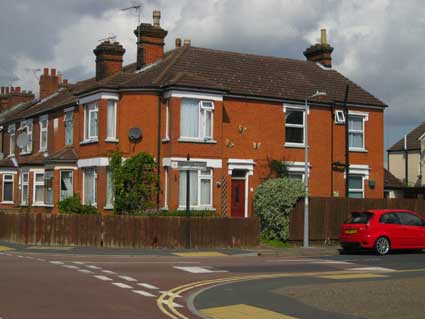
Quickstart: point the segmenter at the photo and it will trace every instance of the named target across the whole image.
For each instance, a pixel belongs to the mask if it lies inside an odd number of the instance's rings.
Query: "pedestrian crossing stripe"
[[[15,249],[5,246],[0,246],[0,251],[8,251],[15,250]]]
[[[385,275],[369,273],[359,273],[357,274],[342,274],[328,275],[318,276],[319,278],[330,279],[338,280],[353,279],[360,279],[375,278],[379,278],[388,277]]]
[[[258,318],[265,319],[297,319],[297,318],[268,310],[261,308],[243,304],[234,305],[219,307],[209,308],[201,310],[201,314],[205,315],[213,319],[226,319],[230,318],[235,319]]]
[[[173,253],[173,255],[174,255],[182,257],[218,257],[229,256],[225,254],[218,252],[211,251],[209,252],[187,252]]]

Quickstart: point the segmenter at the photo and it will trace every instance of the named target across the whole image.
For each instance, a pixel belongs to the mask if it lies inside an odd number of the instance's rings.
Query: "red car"
[[[378,254],[383,255],[387,254],[390,250],[407,249],[425,249],[425,219],[418,214],[407,210],[388,209],[382,210],[373,210],[352,212],[350,218],[342,225],[340,237],[340,243],[342,247],[342,252],[348,253],[356,249],[374,249]]]

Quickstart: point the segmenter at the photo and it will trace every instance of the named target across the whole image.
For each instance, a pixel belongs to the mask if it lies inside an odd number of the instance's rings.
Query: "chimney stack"
[[[184,39],[184,44],[183,42],[184,46],[191,46],[191,40],[189,39]]]
[[[321,39],[320,43],[315,44],[306,49],[303,53],[306,57],[308,61],[318,62],[325,67],[332,68],[332,59],[331,55],[334,49],[334,48],[330,46],[327,42],[326,29],[321,29]]]
[[[140,70],[144,66],[155,62],[163,57],[164,53],[164,47],[165,43],[164,40],[168,33],[169,32],[161,28],[160,23],[160,19],[161,15],[160,11],[156,10],[153,13],[153,24],[141,23],[134,32],[134,33],[138,39],[137,56],[137,69]]]
[[[180,38],[176,38],[175,43],[176,48],[180,48],[182,44],[182,42]]]
[[[49,70],[48,68],[44,68],[43,73],[40,77],[39,83],[40,87],[40,99],[43,99],[50,95],[54,94],[59,88],[60,87],[59,78],[56,73],[56,69],[54,68],[50,69],[50,73],[49,75]]]
[[[25,90],[21,91],[21,87],[17,86],[19,87],[1,87],[0,96],[0,112],[2,112],[9,109],[14,106],[19,104],[31,101],[35,98],[32,92],[26,92]]]
[[[96,47],[93,51],[96,56],[96,81],[102,80],[107,77],[122,71],[123,57],[125,50],[121,44],[117,42],[104,41]]]

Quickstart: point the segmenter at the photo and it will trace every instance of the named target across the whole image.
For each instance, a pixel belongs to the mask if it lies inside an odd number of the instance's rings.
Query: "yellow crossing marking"
[[[213,252],[191,252],[173,253],[173,254],[177,256],[184,257],[216,257],[229,256],[227,255],[219,252],[215,252],[211,251]]]
[[[343,280],[346,279],[356,279],[371,278],[388,277],[385,275],[376,274],[368,273],[361,273],[357,274],[340,274],[330,275],[318,276],[316,277],[327,279]]]
[[[227,306],[210,308],[201,310],[201,313],[213,319],[259,319],[257,318],[266,319],[297,319],[294,317],[285,315],[268,310],[256,307],[242,304]]]
[[[8,251],[15,250],[15,249],[5,246],[0,246],[0,251]]]

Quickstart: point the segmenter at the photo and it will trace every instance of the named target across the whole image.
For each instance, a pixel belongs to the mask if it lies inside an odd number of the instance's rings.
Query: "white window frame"
[[[8,129],[9,137],[9,156],[13,156],[15,155],[16,141],[16,125],[14,124],[10,125],[9,125]],[[13,144],[13,148],[12,146]]]
[[[349,146],[349,151],[355,151],[364,152],[366,151],[365,142],[365,137],[366,133],[365,126],[366,128],[365,122],[368,121],[368,113],[360,112],[349,111],[347,121],[347,125],[349,125],[349,121],[351,117],[361,118],[362,120],[362,130],[353,130],[348,128],[348,134],[353,133],[361,133],[362,135],[362,147],[355,147]]]
[[[33,175],[33,206],[44,206],[45,192],[45,173],[43,172],[34,172]],[[37,202],[36,199],[36,186],[42,186],[43,192],[43,201],[41,202]],[[42,182],[37,182],[37,175],[43,175]]]
[[[118,142],[117,135],[117,101],[115,100],[107,100],[107,114],[106,119],[107,117],[107,122],[106,129],[107,127],[106,137],[106,141]],[[108,124],[110,120],[109,117],[109,108],[111,102],[113,106],[113,113],[114,115],[112,129],[113,127],[113,132],[109,132],[108,129]]]
[[[112,174],[112,170],[110,167],[106,167],[105,186],[105,204],[104,209],[108,209],[109,210],[114,208],[114,200],[113,183]],[[112,201],[111,203],[107,203],[108,183],[108,173],[111,174],[110,177],[110,183],[112,195]]]
[[[2,177],[2,202],[0,203],[7,204],[13,204],[14,202],[14,175],[12,174],[3,174]],[[7,182],[11,182],[12,184],[12,200],[4,200],[4,193],[6,177],[11,177],[11,180],[7,180]]]
[[[180,134],[179,141],[195,141],[214,142],[214,114],[215,106],[213,101],[209,100],[198,100],[198,136],[184,136]],[[211,113],[211,136],[206,136],[206,129],[207,125],[206,124],[207,118],[206,116],[207,112]],[[197,99],[184,98],[190,100],[195,100]],[[181,117],[181,110],[180,115]],[[181,133],[181,127],[180,130]]]
[[[169,99],[167,99],[166,102],[165,123],[165,136],[163,140],[166,141],[167,141],[171,138],[169,137],[170,133],[170,112]]]
[[[196,205],[191,205],[190,208],[196,210],[196,209],[203,210],[213,210],[213,169],[211,168],[207,168],[203,170],[209,170],[209,174],[202,174],[202,170],[197,169],[189,170],[192,171],[196,171],[197,173],[197,201]],[[201,205],[201,181],[203,180],[210,180],[210,204],[205,204]],[[182,205],[181,206],[179,201],[179,205],[178,210],[181,210],[186,209],[186,204]],[[180,174],[186,174],[187,170],[180,170]]]
[[[40,140],[40,146],[39,150],[42,151],[46,151],[48,146],[48,117],[46,114],[45,116],[41,116],[39,119]],[[44,133],[46,136],[46,140],[45,145],[42,145],[43,138],[42,137]],[[45,127],[43,127],[43,123],[45,123]]]
[[[67,198],[62,195],[62,188],[61,190],[62,182],[62,173],[65,172],[70,172],[71,174],[72,190],[74,189],[74,171],[71,169],[62,169],[60,170],[59,189],[59,196],[60,200]]]
[[[22,172],[21,175],[21,205],[23,206],[27,206],[29,202],[29,172]],[[24,198],[24,194],[23,190],[25,186],[27,189],[27,195],[25,199]],[[26,182],[24,178],[25,174],[27,176],[27,180]]]
[[[335,124],[345,124],[345,114],[343,110],[336,110],[335,113]]]
[[[84,106],[84,141],[98,141],[99,129],[99,110],[97,101],[92,103],[89,103],[85,105]],[[96,135],[92,135],[91,128],[90,124],[92,115],[93,113],[97,113],[97,130]],[[93,107],[93,109],[89,110],[90,107]]]
[[[284,121],[285,135],[285,141],[284,146],[287,147],[304,147],[305,145],[306,130],[305,127],[308,109],[307,109],[303,106],[289,105],[285,105],[284,108],[285,117]],[[287,127],[298,128],[302,128],[303,130],[303,142],[301,143],[289,142],[286,141],[287,138],[286,133],[286,129]],[[303,124],[294,124],[288,123],[286,122],[287,118],[286,114],[288,112],[287,111],[296,111],[303,112]]]
[[[90,169],[94,170],[94,179],[93,188],[94,200],[96,200],[92,203],[91,204],[92,206],[97,207],[97,171],[96,167],[87,167],[83,169],[83,204],[87,204],[86,201],[85,190],[85,186],[86,170]]]
[[[64,140],[65,145],[72,145],[73,143],[74,124],[74,119],[73,110],[66,110],[64,113],[64,136],[65,142]],[[72,126],[71,137],[70,136],[71,143],[67,143],[67,124],[70,122]],[[67,118],[68,115],[71,118]]]
[[[20,153],[20,155],[24,155],[31,154],[32,152],[32,146],[33,138],[32,140],[33,129],[33,125],[32,120],[26,120],[22,122],[21,121],[20,131],[26,131],[26,132],[28,136],[28,143],[25,148],[22,149]]]
[[[351,177],[360,177],[362,180],[362,188],[360,189],[348,189],[348,194],[351,193],[361,193],[362,195],[361,199],[362,198],[364,198],[365,192],[364,181],[365,183],[365,176],[361,174],[354,174],[350,173],[349,175],[349,179]]]
[[[48,170],[44,173],[45,186],[44,189],[44,202],[45,206],[53,207],[54,203],[54,171]],[[52,187],[51,191],[48,190],[48,183],[47,181],[51,179],[52,181]],[[49,193],[50,191],[52,195],[52,202],[50,203],[47,202]]]

